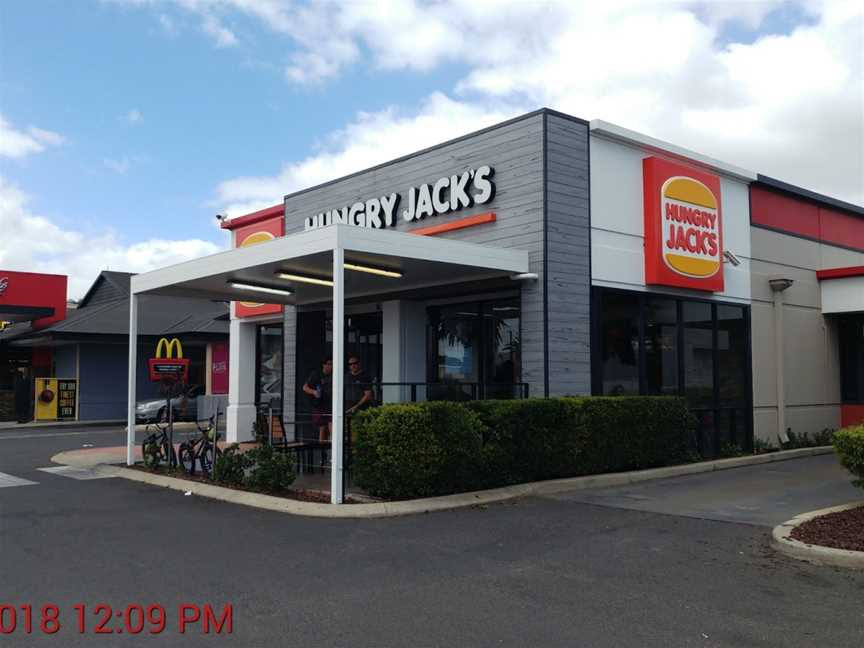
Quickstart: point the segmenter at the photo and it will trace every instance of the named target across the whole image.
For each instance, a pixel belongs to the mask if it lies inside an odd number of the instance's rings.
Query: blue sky
[[[862,14],[853,2],[670,3],[511,3],[496,5],[455,0],[434,3],[320,3],[306,5],[276,0],[109,0],[103,1],[9,0],[0,4],[0,267],[69,273],[72,279],[71,297],[80,296],[101,268],[138,271],[214,251],[227,241],[214,225],[216,212],[239,213],[278,202],[284,193],[362,168],[544,105],[589,118],[602,118],[816,190],[859,202],[864,198],[862,150]]]

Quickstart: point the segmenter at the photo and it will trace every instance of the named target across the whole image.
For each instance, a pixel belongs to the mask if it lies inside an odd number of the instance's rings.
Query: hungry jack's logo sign
[[[645,255],[645,284],[673,286],[720,293],[724,289],[722,233],[722,216],[719,178],[714,175],[656,157],[643,159]]]

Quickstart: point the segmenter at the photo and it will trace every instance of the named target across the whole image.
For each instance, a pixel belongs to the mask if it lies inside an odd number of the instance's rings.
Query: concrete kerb
[[[812,545],[793,539],[790,535],[796,527],[808,521],[831,513],[838,512],[864,506],[864,500],[847,504],[809,512],[801,514],[782,524],[775,527],[772,532],[772,545],[774,549],[790,557],[820,565],[857,569],[864,569],[864,552],[839,549],[817,545]]]
[[[108,464],[117,460],[116,454],[107,453],[72,451],[63,452],[51,458],[56,463],[91,468],[100,473],[186,492],[223,501],[291,514],[315,517],[346,518],[366,518],[389,517],[485,505],[531,496],[539,496],[593,488],[620,486],[651,480],[710,472],[811,456],[834,453],[831,445],[813,448],[807,448],[636,471],[595,475],[529,483],[481,491],[406,501],[363,503],[335,506],[330,504],[307,502],[237,490]]]

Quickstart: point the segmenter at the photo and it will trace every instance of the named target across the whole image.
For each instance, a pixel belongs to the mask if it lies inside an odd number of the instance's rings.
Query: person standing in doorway
[[[350,416],[363,409],[372,402],[374,398],[371,381],[368,375],[363,371],[359,358],[353,355],[349,356],[348,365],[349,371],[345,381],[345,391],[346,415]]]
[[[332,425],[332,359],[326,358],[322,364],[322,370],[312,371],[303,386],[303,391],[310,399],[313,418],[313,423],[318,426],[319,434],[319,441],[329,441],[331,437]]]

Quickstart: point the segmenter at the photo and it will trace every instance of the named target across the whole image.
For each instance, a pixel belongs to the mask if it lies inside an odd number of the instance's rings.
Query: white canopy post
[[[342,504],[343,480],[343,441],[344,419],[344,306],[344,250],[341,239],[337,238],[337,242],[333,249],[333,318],[332,329],[333,333],[332,356],[333,367],[332,390],[331,484],[331,504]]]
[[[128,340],[129,344],[128,367],[128,399],[127,422],[127,465],[134,465],[136,411],[137,351],[138,317],[138,295],[133,292],[130,295],[129,326],[129,333]]]

